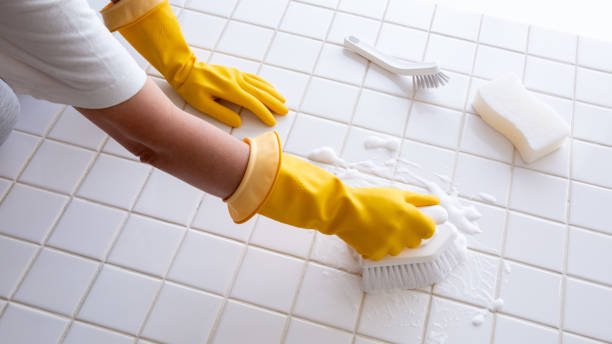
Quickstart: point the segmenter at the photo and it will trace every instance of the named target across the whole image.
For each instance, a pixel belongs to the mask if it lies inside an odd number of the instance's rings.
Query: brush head
[[[436,88],[440,87],[444,85],[448,82],[449,78],[446,74],[438,70],[438,72],[430,74],[413,75],[413,82],[417,88]]]

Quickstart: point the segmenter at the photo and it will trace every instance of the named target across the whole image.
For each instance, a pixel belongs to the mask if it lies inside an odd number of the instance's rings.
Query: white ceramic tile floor
[[[328,145],[348,160],[383,160],[396,155],[421,165],[424,172],[449,176],[458,187],[465,202],[472,203],[482,215],[479,223],[484,232],[468,238],[469,261],[433,289],[364,296],[359,287],[358,267],[343,243],[336,237],[317,234],[257,217],[243,225],[233,225],[221,201],[136,161],[132,155],[70,108],[21,95],[22,111],[16,129],[0,149],[0,343],[6,343],[233,343],[436,343],[441,342],[500,343],[530,342],[580,344],[612,342],[608,317],[612,304],[612,221],[607,217],[612,199],[612,100],[612,44],[490,17],[443,8],[422,0],[243,0],[221,1],[172,0],[189,43],[202,61],[235,66],[268,79],[287,97],[291,113],[277,122],[286,150],[304,157],[315,148]],[[573,127],[573,138],[554,154],[533,164],[524,164],[506,140],[482,122],[471,107],[472,94],[489,78],[509,71],[523,77],[526,85]],[[392,75],[341,48],[344,36],[354,34],[389,53],[411,60],[436,59],[451,78],[449,85],[435,90],[414,90],[410,78]],[[268,129],[244,109],[242,127],[236,130],[202,117],[235,137],[253,136]],[[394,139],[401,145],[398,152],[364,149],[362,141],[370,135]],[[505,305],[498,313],[487,312],[480,327],[472,325],[472,318],[499,296]],[[185,105],[152,68],[147,71],[179,106]],[[496,203],[468,199],[480,192],[495,195]],[[375,179],[379,185],[391,184],[389,179]],[[137,57],[144,69],[149,64]]]

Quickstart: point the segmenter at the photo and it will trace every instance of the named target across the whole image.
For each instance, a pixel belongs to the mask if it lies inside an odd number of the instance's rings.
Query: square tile
[[[287,335],[285,339],[285,343],[292,344],[307,344],[311,343],[330,344],[342,344],[340,343],[348,344],[352,342],[352,334],[316,324],[294,318],[293,317],[288,329]]]
[[[111,154],[128,159],[137,161],[140,159],[130,152],[124,147],[111,137],[107,141],[102,150],[103,152]]]
[[[573,142],[572,163],[572,175],[574,179],[610,188],[612,188],[612,148],[593,144],[576,140]]]
[[[455,152],[450,150],[408,140],[404,140],[401,151],[400,157],[401,159],[395,173],[410,183],[420,185],[420,182],[412,177],[411,174],[405,172],[417,172],[417,174],[421,174],[426,171],[426,174],[437,175],[449,178],[452,174],[453,169],[455,162]]]
[[[572,275],[582,277],[610,285],[612,285],[612,253],[609,249],[612,245],[612,237],[590,231],[572,228],[569,233],[568,259],[567,272]]]
[[[115,244],[109,256],[108,261],[116,264],[121,265],[141,271],[159,276],[164,276],[179,245],[184,233],[184,228],[148,218],[136,215],[131,215]]]
[[[260,27],[239,22],[231,21],[225,30],[216,48],[221,51],[259,60],[263,58],[274,34],[273,30],[265,29]]]
[[[362,15],[367,17],[371,17],[379,19],[383,19],[382,18],[385,12],[385,8],[387,4],[387,1],[380,1],[358,0],[341,0],[340,4],[338,8],[341,10],[356,14]]]
[[[283,315],[233,301],[229,301],[225,308],[216,332],[212,341],[213,343],[232,344],[244,343],[248,342],[253,343],[279,343],[281,338],[286,319]],[[245,329],[253,329],[250,331],[245,331]]]
[[[250,243],[277,251],[283,252],[300,257],[307,258],[316,231],[295,227],[275,221],[263,216],[258,219],[253,235],[250,240]]]
[[[14,297],[17,300],[69,316],[74,313],[81,299],[86,292],[98,269],[98,263],[90,260],[44,248],[32,266]]]
[[[525,163],[519,153],[515,155],[515,166],[524,167],[541,172],[555,175],[566,178],[569,176],[570,162],[570,147],[571,143],[570,140],[565,140],[565,142],[556,150],[541,158],[536,161],[529,164]]]
[[[105,265],[79,311],[78,318],[133,334],[137,334],[155,297],[160,286],[160,281],[147,276],[134,273],[108,265]]]
[[[471,251],[468,251],[466,261],[460,265],[442,282],[435,285],[433,290],[435,295],[446,296],[455,299],[484,307],[488,307],[494,298],[499,266],[499,258],[494,258],[488,255]]]
[[[482,21],[479,41],[486,44],[519,51],[524,52],[527,45],[528,25],[520,22],[510,20],[503,18],[485,15]]]
[[[573,97],[574,85],[574,66],[568,64],[551,61],[529,56],[526,61],[524,81],[525,86],[530,89],[541,91],[569,98]]]
[[[240,139],[247,137],[253,138],[271,130],[271,128],[263,123],[262,121],[251,112],[247,110],[243,110],[242,115],[242,124],[240,127],[232,129],[232,135]],[[277,122],[273,129],[275,131],[280,135],[281,144],[286,141],[296,116],[295,112],[290,111],[285,115],[280,115],[275,117]]]
[[[576,182],[572,182],[571,187],[571,192],[572,198],[570,204],[570,212],[569,223],[595,229],[601,231],[612,234],[612,218],[608,216],[609,204],[612,204],[612,190],[597,187]]]
[[[563,339],[562,339],[564,344],[600,344],[600,342],[594,340],[564,332],[563,335]]]
[[[0,236],[0,296],[6,298],[12,295],[13,291],[21,280],[34,256],[37,251],[38,247],[34,245],[10,238],[4,236]]]
[[[80,322],[74,322],[70,328],[63,342],[65,344],[78,344],[82,343],[97,344],[133,344],[134,340],[133,338],[121,334]]]
[[[322,116],[326,118],[343,122],[349,122],[351,118],[353,110],[358,98],[359,88],[324,79],[318,78],[312,78],[311,82],[306,93],[302,106],[302,111]]]
[[[331,267],[355,273],[359,273],[362,269],[354,257],[351,248],[340,238],[334,235],[327,235],[320,233],[316,233],[315,241],[310,258],[311,260],[322,264]]]
[[[179,20],[182,31],[186,40],[189,44],[200,48],[213,49],[220,37],[226,24],[226,20],[218,17],[198,12],[187,10],[183,10],[179,16]],[[196,3],[196,1],[190,1],[190,3]]]
[[[466,114],[465,117],[463,133],[460,144],[461,150],[467,152],[479,155],[485,157],[509,163],[512,163],[514,149],[511,142],[500,133],[487,124],[478,116]]]
[[[312,150],[325,146],[332,148],[337,154],[341,150],[345,135],[347,134],[347,126],[341,124],[312,116],[303,114],[298,114],[291,134],[285,146],[285,151],[303,156],[307,156]]]
[[[605,341],[612,341],[612,329],[609,325],[609,319],[606,315],[612,307],[612,289],[569,278],[566,284],[564,322],[564,328],[570,331],[596,338]]]
[[[387,21],[423,29],[428,30],[431,24],[431,20],[435,9],[435,4],[428,1],[420,0],[390,0],[387,11],[386,10],[385,20]]]
[[[502,241],[504,237],[504,232],[506,224],[506,211],[499,207],[484,204],[476,202],[470,202],[470,204],[474,206],[481,215],[481,216],[476,222],[482,232],[472,235],[466,236],[468,247],[498,255],[501,251]]]
[[[69,194],[73,192],[82,178],[93,159],[96,153],[73,146],[48,140],[45,139],[30,161],[28,165],[20,177],[21,181],[51,189],[60,192]]]
[[[353,35],[359,38],[359,39],[372,45],[375,44],[380,25],[378,21],[360,16],[357,16],[341,12],[337,12],[331,26],[327,39],[328,42],[339,44],[344,44],[345,37]]]
[[[427,48],[427,52],[425,56],[425,61],[434,61],[442,68],[465,73],[471,73],[476,47],[474,43],[435,34],[430,34],[429,41]]]
[[[299,106],[306,89],[307,84],[309,79],[308,75],[280,68],[264,65],[263,64],[260,74],[261,77],[265,78],[268,82],[272,83],[277,90],[285,97],[287,106],[292,109],[298,109]]]
[[[238,69],[244,72],[256,74],[260,63],[254,61],[243,58],[225,54],[218,52],[214,52],[211,56],[209,62],[210,64],[230,66]],[[227,102],[229,104],[236,105],[231,103]],[[241,54],[237,52],[235,53],[241,55]]]
[[[57,104],[35,98],[28,95],[19,95],[18,97],[20,104],[20,113],[15,128],[36,135],[44,135],[62,110],[64,109],[65,105]]]
[[[315,264],[309,262],[295,306],[294,313],[308,319],[312,319],[351,331],[355,326],[362,297],[362,293],[360,285],[360,278],[357,276]]]
[[[579,37],[579,50],[577,59],[577,63],[583,66],[599,69],[612,72],[612,46],[609,42],[586,37]]]
[[[509,206],[513,209],[559,221],[565,220],[568,195],[568,180],[559,178],[520,168],[515,168],[514,173],[510,201]]]
[[[462,116],[461,112],[418,102],[413,102],[412,110],[409,116],[406,131],[406,137],[417,140],[433,144],[451,148],[455,148],[458,142]]]
[[[576,99],[593,103],[609,107],[612,107],[612,99],[609,98],[607,91],[608,90],[612,89],[612,74],[608,73],[603,73],[582,68],[578,68],[576,79]]]
[[[434,297],[432,301],[431,309],[429,318],[428,331],[425,343],[431,344],[443,342],[454,343],[490,343],[493,326],[492,316],[487,313],[484,322],[478,326],[473,326],[473,321],[474,317],[482,313],[482,310],[468,305]]]
[[[609,134],[612,132],[612,109],[608,109],[578,102],[575,103],[573,130],[573,137],[612,146],[612,135]]]
[[[449,107],[460,111],[464,108],[469,85],[469,79],[467,76],[450,72],[444,72],[450,79],[448,83],[441,88],[431,89],[417,89],[415,92],[415,98],[424,101],[443,106]]]
[[[273,41],[266,58],[267,63],[300,71],[310,73],[315,65],[322,43],[319,41],[298,36],[281,32],[278,32]]]
[[[422,338],[424,323],[430,296],[420,292],[405,290],[407,291],[396,291],[388,293],[372,294],[366,294],[364,301],[361,317],[359,324],[358,331],[360,333],[398,343],[420,342]]]
[[[13,131],[8,137],[6,141],[0,146],[0,176],[12,179],[16,178],[34,151],[40,139],[34,136],[16,131]]]
[[[231,297],[251,303],[284,312],[289,312],[299,284],[304,267],[304,261],[257,248],[249,247],[233,287]],[[284,276],[280,280],[278,276]]]
[[[508,220],[506,239],[506,245],[505,256],[520,261],[560,272],[563,268],[563,262],[565,250],[566,226],[564,225],[521,214],[510,212]]]
[[[68,320],[41,311],[15,304],[9,304],[0,322],[0,342],[4,343],[19,344],[58,342],[64,330],[68,324]],[[37,330],[32,330],[34,325]]]
[[[189,231],[178,253],[168,274],[167,278],[185,284],[217,293],[222,294],[226,293],[231,283],[243,255],[244,246],[236,242],[208,234],[195,231]]]
[[[558,343],[559,339],[558,331],[531,323],[505,316],[499,315],[497,318],[495,331],[494,344],[508,344],[528,342],[547,344],[553,344]]]
[[[506,164],[461,153],[458,158],[455,174],[454,182],[458,187],[460,194],[471,198],[481,193],[485,193],[491,195],[495,200],[494,204],[501,205],[507,204],[511,178],[511,167]]]
[[[284,11],[287,6],[288,0],[244,0],[239,3],[233,15],[234,18],[240,19],[252,23],[273,28],[277,26],[281,19]]]
[[[135,211],[161,218],[184,225],[188,225],[194,214],[202,196],[202,192],[194,187],[179,179],[160,170],[155,169],[148,180],[134,208]]]
[[[324,40],[326,36],[333,17],[334,12],[330,10],[297,2],[290,2],[280,27],[281,30],[310,37],[316,39]]]
[[[116,209],[110,208],[98,204],[74,198],[60,219],[47,244],[51,246],[59,248],[97,259],[102,259],[106,254],[117,232],[125,219],[125,213]]]
[[[414,87],[411,76],[403,76],[389,72],[373,64],[370,64],[364,82],[364,87],[365,87],[402,97],[411,97],[414,92]]]
[[[474,75],[489,79],[493,79],[508,74],[514,74],[520,79],[522,79],[525,62],[525,55],[502,49],[481,45],[479,46],[474,67]]]
[[[189,289],[167,282],[163,287],[147,321],[142,333],[145,337],[168,343],[202,343],[206,341],[222,302],[220,297]]]
[[[16,183],[0,205],[0,232],[38,243],[42,243],[58,218],[65,205],[68,201],[68,197],[45,191]],[[37,211],[30,211],[35,208]]]
[[[94,200],[115,206],[128,209],[132,207],[140,191],[143,186],[150,171],[151,167],[147,165],[104,154],[100,154],[96,161],[78,190],[77,195]]]
[[[340,81],[356,85],[360,85],[365,75],[367,65],[368,61],[358,55],[338,46],[330,44],[325,44],[322,51],[315,70],[315,74]]]
[[[184,7],[188,9],[194,9],[200,11],[219,15],[227,17],[231,14],[235,7],[235,5],[238,0],[218,1],[212,1],[190,0],[186,0]]]
[[[408,99],[389,95],[365,89],[361,93],[353,118],[353,123],[371,129],[383,132],[397,136],[402,136],[411,103]]]
[[[96,126],[85,117],[72,107],[66,107],[66,108],[48,135],[48,137],[75,144],[94,150],[98,150],[107,136],[101,129]]]
[[[576,57],[577,35],[567,33],[536,26],[531,26],[529,36],[528,53],[548,58],[555,59],[571,63],[575,63]]]
[[[482,15],[469,12],[464,12],[450,7],[438,6],[436,11],[434,20],[432,26],[432,31],[470,40],[477,40]]]
[[[392,24],[384,23],[381,29],[376,47],[382,51],[395,57],[407,59],[413,61],[421,61],[424,55],[427,38],[427,34],[422,31]],[[397,43],[401,41],[401,45]]]
[[[553,274],[545,271],[514,263],[507,263],[510,267],[511,273],[504,278],[501,285],[500,296],[504,301],[504,312],[540,322],[553,326],[557,326],[559,319],[559,315],[561,304],[561,276],[557,274]]]
[[[192,227],[238,240],[245,241],[250,235],[256,219],[256,217],[242,224],[238,224],[234,223],[229,214],[225,203],[220,199],[211,195],[205,195],[192,225]]]

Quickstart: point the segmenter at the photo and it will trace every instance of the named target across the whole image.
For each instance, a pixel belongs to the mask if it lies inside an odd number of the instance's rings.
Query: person
[[[249,109],[269,127],[275,124],[274,111],[278,116],[287,113],[284,97],[266,80],[230,67],[211,65],[198,61],[184,39],[178,22],[167,0],[124,0],[109,3],[102,11],[104,25],[83,0],[8,0],[0,3],[0,77],[15,90],[43,99],[72,106],[144,162],[171,174],[194,186],[223,199],[233,220],[241,224],[257,214],[294,226],[337,235],[366,258],[380,259],[389,254],[395,255],[407,247],[415,247],[434,234],[435,222],[419,211],[418,207],[439,204],[437,197],[390,188],[356,188],[348,186],[334,175],[302,159],[283,152],[278,135],[273,130],[254,138],[237,139],[175,106],[145,74],[107,29],[118,32],[146,59],[154,66],[185,101],[203,113],[234,127],[241,125],[239,115],[217,102],[224,99]]]

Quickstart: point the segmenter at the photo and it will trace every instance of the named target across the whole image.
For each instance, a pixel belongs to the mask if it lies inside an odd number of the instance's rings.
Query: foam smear
[[[383,148],[393,152],[399,150],[399,141],[393,138],[385,139],[380,137],[374,136],[370,136],[365,139],[364,144],[365,148],[370,149]]]

